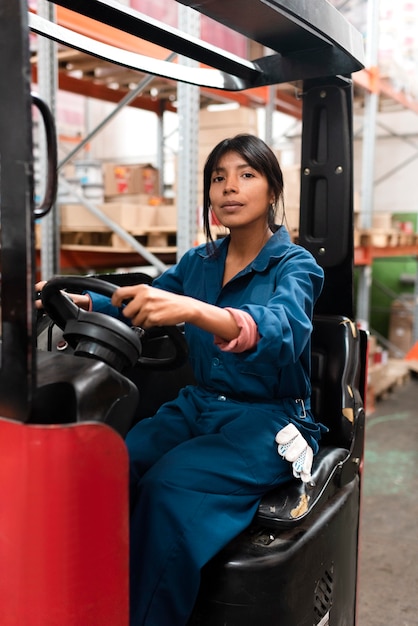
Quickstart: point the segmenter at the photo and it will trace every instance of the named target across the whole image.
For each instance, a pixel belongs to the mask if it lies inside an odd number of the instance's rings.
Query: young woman
[[[220,142],[208,157],[204,171],[204,223],[209,242],[192,249],[174,266],[153,282],[153,286],[139,285],[118,288],[111,301],[91,293],[93,309],[116,315],[121,312],[132,324],[144,327],[184,323],[196,385],[183,388],[176,400],[163,405],[154,417],[138,422],[127,436],[126,443],[130,454],[132,507],[131,526],[131,625],[136,626],[185,626],[192,611],[199,588],[201,567],[250,524],[264,493],[292,476],[292,462],[298,457],[295,473],[308,481],[312,451],[317,452],[321,426],[315,423],[310,411],[310,339],[314,304],[322,288],[323,272],[308,251],[292,243],[284,226],[275,225],[275,211],[283,196],[282,172],[275,156],[263,141],[252,135],[241,135]],[[223,240],[212,241],[210,233],[211,212],[230,232]],[[287,440],[297,441],[296,454],[288,454]],[[120,309],[126,298],[130,303]]]

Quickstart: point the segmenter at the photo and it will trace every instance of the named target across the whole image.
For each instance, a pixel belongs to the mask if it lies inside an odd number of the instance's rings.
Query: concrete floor
[[[397,388],[383,400],[378,401],[373,412],[366,419],[366,443],[361,521],[360,552],[360,564],[357,626],[418,626],[418,379],[414,377],[403,386]]]

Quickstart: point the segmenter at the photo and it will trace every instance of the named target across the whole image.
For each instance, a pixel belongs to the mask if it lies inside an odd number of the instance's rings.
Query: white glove
[[[293,476],[300,479],[305,483],[312,481],[311,473],[313,458],[313,451],[297,428],[291,422],[276,434],[275,440],[278,444],[278,452],[283,458],[292,463]]]

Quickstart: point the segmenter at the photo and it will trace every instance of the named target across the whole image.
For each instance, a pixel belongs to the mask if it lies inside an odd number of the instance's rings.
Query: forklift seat
[[[360,475],[364,435],[364,413],[362,391],[365,378],[366,334],[358,329],[350,319],[342,316],[315,315],[312,336],[312,407],[315,418],[329,428],[320,443],[320,450],[314,459],[311,484],[305,484],[296,478],[272,490],[262,499],[252,524],[203,568],[199,597],[187,626],[255,626],[272,623],[276,626],[307,626],[327,624],[354,626],[355,622],[360,498]]]

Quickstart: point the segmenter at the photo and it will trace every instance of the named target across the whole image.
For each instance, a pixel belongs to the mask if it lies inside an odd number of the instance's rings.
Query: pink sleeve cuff
[[[260,337],[259,336],[256,323],[249,313],[234,308],[226,307],[225,309],[232,315],[240,330],[239,335],[235,338],[228,342],[218,336],[214,335],[214,342],[222,351],[239,353],[253,348],[257,343]]]

